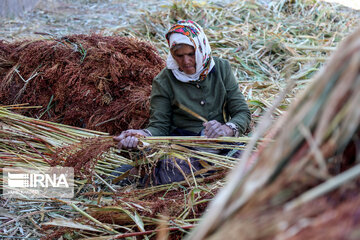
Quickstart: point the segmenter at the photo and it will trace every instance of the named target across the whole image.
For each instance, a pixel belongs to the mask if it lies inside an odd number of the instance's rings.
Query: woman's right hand
[[[139,142],[138,137],[139,136],[148,136],[148,135],[145,131],[141,130],[129,129],[130,130],[123,131],[120,135],[113,138],[115,140],[113,141],[118,141],[118,145],[117,145],[119,149],[131,149],[136,148]]]
[[[205,136],[211,138],[221,137],[224,136],[228,136],[230,137],[234,135],[234,133],[232,129],[228,126],[226,124],[222,124],[219,122],[215,120],[211,120],[211,121],[204,123],[203,124],[204,128],[205,126],[204,132]]]

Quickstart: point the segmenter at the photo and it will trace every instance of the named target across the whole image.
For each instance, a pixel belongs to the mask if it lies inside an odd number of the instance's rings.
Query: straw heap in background
[[[23,110],[21,114],[42,119],[114,134],[129,128],[142,128],[146,123],[149,116],[149,98],[152,80],[164,66],[164,62],[157,53],[156,49],[149,43],[133,38],[93,34],[91,35],[70,35],[58,39],[38,40],[29,40],[11,43],[0,41],[0,103],[7,105],[22,103],[27,103],[33,106],[43,106],[39,109],[31,109]]]
[[[203,219],[202,223],[188,239],[352,239],[358,239],[360,223],[358,219],[360,210],[360,154],[359,150],[360,138],[360,61],[360,28],[341,44],[326,66],[314,79],[313,84],[301,95],[284,116],[271,126],[270,135],[274,135],[274,140],[260,147],[259,151],[250,155],[248,151],[243,157],[238,166],[229,176],[228,183],[215,198]],[[254,168],[244,176],[243,161],[256,161]]]

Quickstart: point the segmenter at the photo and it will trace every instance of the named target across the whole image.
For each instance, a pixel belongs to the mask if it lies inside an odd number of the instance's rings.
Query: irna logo
[[[69,187],[69,185],[65,174],[36,174],[38,173],[30,174],[24,174],[10,173],[9,171],[8,176],[8,186],[11,187],[22,187],[26,188],[47,187],[52,187],[56,188],[63,187]]]
[[[70,167],[39,167],[35,169],[23,168],[17,168],[3,168],[3,174],[4,178],[3,185],[3,196],[10,198],[72,198],[74,195],[74,169]]]

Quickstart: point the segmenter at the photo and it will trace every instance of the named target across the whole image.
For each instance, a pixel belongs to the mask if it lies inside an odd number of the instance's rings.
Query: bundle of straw
[[[215,198],[199,226],[187,239],[269,239],[337,239],[355,239],[359,237],[359,224],[358,217],[360,197],[359,185],[360,181],[359,148],[360,124],[360,110],[358,106],[360,102],[360,29],[350,36],[342,43],[324,68],[314,79],[314,83],[302,94],[281,119],[271,126],[270,135],[274,135],[274,141],[262,145],[257,153],[251,155],[249,151],[244,154],[242,160],[229,176],[227,185]],[[249,160],[256,161],[255,167],[244,177],[243,163]],[[255,133],[255,137],[267,123],[263,121]],[[322,226],[328,230],[323,231]]]
[[[24,116],[14,113],[10,110],[22,108],[27,108],[23,106],[2,106],[0,109],[0,137],[1,141],[0,146],[0,167],[29,167],[34,168],[44,166],[66,166],[66,163],[71,156],[78,156],[74,165],[67,165],[73,167],[77,166],[85,171],[88,166],[82,166],[86,163],[82,159],[89,163],[93,161],[93,157],[100,161],[95,165],[91,164],[92,168],[95,168],[99,174],[109,173],[118,165],[131,163],[131,160],[122,157],[115,153],[118,151],[114,148],[100,149],[97,153],[86,156],[79,156],[75,153],[83,149],[89,149],[86,145],[87,141],[93,144],[97,142],[103,144],[110,139],[111,143],[110,145],[115,146],[110,137],[105,133],[65,125],[36,119]],[[63,162],[59,162],[60,155],[63,156]],[[97,149],[93,147],[93,152]]]
[[[17,106],[0,106],[0,130],[1,146],[0,158],[4,160],[0,163],[0,167],[10,167],[65,166],[82,168],[89,175],[87,163],[93,162],[92,164],[98,174],[106,174],[111,172],[118,166],[124,164],[133,164],[133,156],[124,157],[116,147],[116,143],[112,141],[112,137],[105,133],[65,125],[36,119],[17,114],[9,110],[27,108],[18,104]],[[237,159],[230,156],[229,157],[189,149],[196,147],[219,149],[225,149],[240,150],[244,149],[244,145],[239,145],[240,142],[246,143],[249,139],[248,137],[236,138],[207,139],[203,137],[149,137],[141,139],[142,145],[141,149],[143,154],[142,159],[138,159],[140,164],[158,159],[165,155],[170,156],[179,156],[183,158],[196,157],[226,168],[230,168],[234,166]]]

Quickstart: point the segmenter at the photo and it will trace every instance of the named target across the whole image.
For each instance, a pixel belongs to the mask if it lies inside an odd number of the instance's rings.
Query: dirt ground
[[[0,17],[0,39],[10,41],[19,40],[27,38],[40,38],[41,34],[45,33],[58,36],[73,34],[87,34],[91,32],[101,32],[110,34],[118,30],[129,28],[138,21],[140,20],[140,15],[145,13],[140,9],[146,9],[146,11],[151,11],[172,2],[166,1],[157,1],[153,0],[143,1],[107,0],[100,1],[88,0],[80,0],[76,1],[64,0],[40,0],[34,9],[28,11],[16,16]]]
[[[91,32],[101,32],[109,35],[132,27],[136,22],[141,21],[141,15],[146,13],[146,11],[152,11],[172,4],[172,1],[160,0],[135,1],[117,0],[79,0],[75,1],[67,0],[39,0],[38,4],[34,8],[22,13],[15,17],[14,16],[0,17],[0,39],[10,41],[20,40],[26,38],[40,38],[40,33],[46,33],[58,36],[73,34],[87,34]],[[323,0],[323,1],[340,3],[347,7],[351,7],[355,9],[360,9],[360,0]],[[213,4],[225,4],[228,0],[215,0],[206,2]],[[265,0],[260,0],[264,4],[268,4],[273,1]]]

